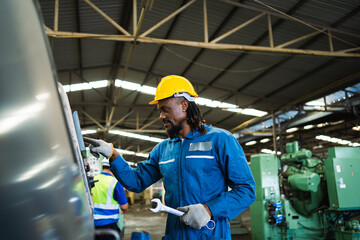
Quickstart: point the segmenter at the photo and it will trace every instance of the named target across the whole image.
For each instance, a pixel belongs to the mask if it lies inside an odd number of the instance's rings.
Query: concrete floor
[[[151,240],[161,240],[162,235],[164,237],[167,214],[165,213],[152,213],[149,209],[151,205],[136,203],[129,207],[128,211],[124,214],[125,224],[125,229],[124,240],[131,240],[131,236],[132,232],[140,232],[144,231],[150,233]],[[242,226],[249,231],[250,227],[250,215],[249,210],[246,210],[241,216]],[[237,234],[232,235],[232,240],[251,240],[251,233],[245,234]]]

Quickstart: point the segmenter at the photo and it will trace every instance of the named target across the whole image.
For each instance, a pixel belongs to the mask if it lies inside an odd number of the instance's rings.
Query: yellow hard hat
[[[196,98],[198,95],[195,91],[193,86],[190,82],[190,81],[183,77],[175,75],[170,75],[162,78],[156,89],[155,99],[148,104],[157,104],[159,100],[160,100],[171,97],[175,94],[183,93],[187,93],[191,96]]]

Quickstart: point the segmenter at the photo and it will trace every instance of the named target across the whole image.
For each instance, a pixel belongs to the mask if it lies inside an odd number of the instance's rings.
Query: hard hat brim
[[[158,100],[154,100],[148,103],[151,105],[159,103],[158,102]]]

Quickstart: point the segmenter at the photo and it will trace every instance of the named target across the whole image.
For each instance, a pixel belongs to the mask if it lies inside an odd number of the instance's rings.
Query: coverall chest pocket
[[[188,186],[193,191],[201,191],[202,198],[205,198],[208,193],[213,191],[214,187],[214,181],[217,177],[217,166],[215,157],[209,152],[205,153],[200,151],[201,155],[197,152],[190,152],[185,158],[186,165],[185,167],[187,174],[187,178],[189,183]]]
[[[161,159],[160,158],[159,165],[160,171],[163,177],[163,180],[165,184],[168,183],[172,184],[174,180],[174,176],[176,176],[178,172],[177,170],[177,166],[178,162],[176,155],[165,154]]]
[[[201,154],[193,154],[191,153],[185,157],[186,161],[186,169],[192,174],[202,173],[200,174],[202,175],[206,174],[211,174],[211,173],[216,167],[216,162],[215,158],[211,153],[205,154],[204,153],[200,155]]]

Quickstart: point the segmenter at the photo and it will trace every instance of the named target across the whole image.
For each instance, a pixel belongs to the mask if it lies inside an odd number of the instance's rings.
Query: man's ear
[[[185,100],[181,102],[182,109],[186,111],[188,109],[189,105],[188,101]]]

